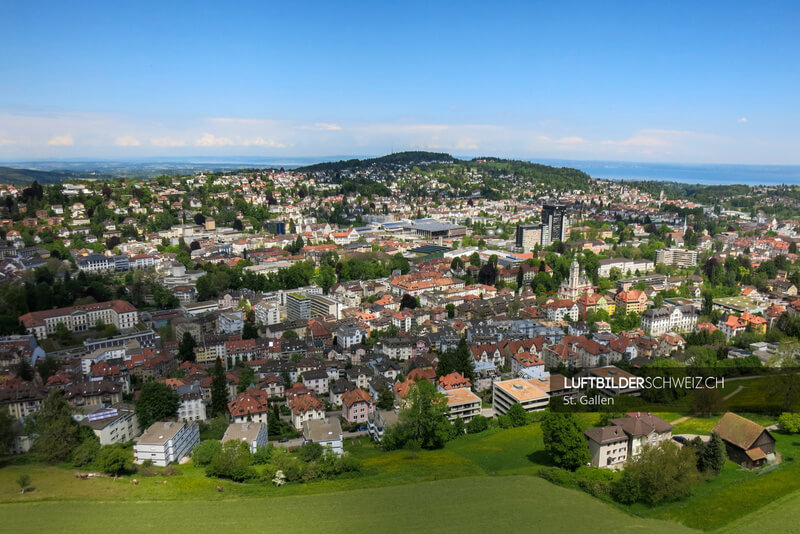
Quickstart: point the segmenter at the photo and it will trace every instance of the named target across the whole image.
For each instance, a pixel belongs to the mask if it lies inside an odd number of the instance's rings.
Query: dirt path
[[[692,416],[684,416],[670,422],[671,425],[675,426],[692,418],[690,417]]]
[[[725,395],[724,400],[727,400],[737,394],[744,389],[744,386],[738,386],[737,389],[732,392],[726,396]]]

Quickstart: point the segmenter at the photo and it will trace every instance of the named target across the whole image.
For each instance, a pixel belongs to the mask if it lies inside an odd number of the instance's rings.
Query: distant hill
[[[0,166],[0,183],[11,184],[28,184],[37,181],[41,184],[52,184],[59,183],[66,179],[77,177],[76,173],[66,172],[41,171],[28,169],[20,169]]]
[[[300,167],[294,170],[301,172],[340,172],[344,170],[362,170],[372,167],[405,166],[423,163],[452,163],[461,161],[448,154],[422,151],[405,151],[391,154],[376,158],[343,160],[336,162],[326,162]]]

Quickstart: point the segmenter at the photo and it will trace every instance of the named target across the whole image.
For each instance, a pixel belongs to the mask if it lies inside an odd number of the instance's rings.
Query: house
[[[256,388],[248,388],[245,392],[241,393],[232,401],[228,403],[228,410],[235,423],[244,423],[248,422],[267,423],[269,410],[268,394],[264,391]]]
[[[323,402],[313,394],[308,394],[295,397],[288,401],[288,405],[292,413],[292,422],[296,429],[301,430],[304,422],[315,420],[321,420],[325,418],[325,406]]]
[[[398,422],[398,413],[395,411],[383,411],[375,410],[370,416],[368,420],[368,433],[373,440],[380,443],[386,430],[386,429]]]
[[[591,466],[616,469],[622,467],[629,458],[635,458],[645,445],[655,446],[671,438],[672,425],[658,417],[651,414],[637,413],[628,413],[624,418],[611,419],[608,426],[592,428],[585,431],[584,435],[587,440],[591,455]]]
[[[437,389],[441,392],[445,392],[456,389],[463,388],[471,389],[471,383],[470,379],[465,377],[456,371],[447,375],[441,376],[437,382]]]
[[[149,459],[154,465],[163,467],[173,462],[178,462],[183,458],[190,454],[195,445],[199,443],[199,428],[197,423],[171,422],[159,421],[150,426],[140,437],[135,440],[134,450],[135,462],[141,464]]]
[[[623,312],[627,314],[631,312],[643,313],[647,308],[648,302],[648,298],[644,291],[636,289],[631,289],[627,291],[622,291],[617,294],[615,298],[616,306],[621,307]]]
[[[718,324],[719,330],[725,334],[727,341],[738,335],[746,331],[748,323],[744,320],[734,315],[729,315],[726,317],[721,318]]]
[[[318,395],[327,395],[329,390],[329,375],[325,369],[314,369],[302,372],[302,381],[305,386],[313,390]]]
[[[229,425],[225,432],[221,441],[224,443],[231,440],[244,442],[248,444],[251,453],[255,453],[258,449],[269,445],[267,424],[259,423],[246,422],[244,423],[233,423]]]
[[[192,384],[180,385],[176,388],[181,403],[179,407],[178,416],[179,420],[188,421],[206,421],[206,407],[204,401],[202,389],[199,381],[194,381]]]
[[[614,425],[592,428],[585,430],[584,435],[587,439],[591,457],[591,465],[597,467],[618,468],[623,466],[627,460],[628,444],[629,437],[620,426]]]
[[[750,420],[728,411],[713,428],[712,433],[718,435],[725,443],[727,455],[729,459],[747,468],[759,467],[775,456],[775,439],[767,429]]]
[[[342,415],[349,423],[360,422],[366,422],[374,410],[373,398],[371,394],[361,389],[352,389],[342,394],[341,399],[342,411]]]
[[[329,447],[336,455],[343,455],[343,434],[340,423],[338,418],[319,418],[321,419],[307,420],[302,423],[302,427],[303,441],[304,445],[308,443],[318,443],[325,448]]]
[[[577,304],[570,300],[564,299],[562,300],[557,300],[549,303],[544,306],[546,313],[547,319],[553,321],[561,321],[568,316],[573,321],[577,321],[579,317],[579,308]]]

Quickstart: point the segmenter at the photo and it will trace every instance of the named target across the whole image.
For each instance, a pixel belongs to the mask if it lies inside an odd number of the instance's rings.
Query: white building
[[[101,445],[109,445],[117,443],[125,443],[131,441],[137,437],[141,431],[134,410],[129,408],[118,407],[108,408],[101,408],[89,414],[82,422],[91,428],[94,433],[99,439]]]
[[[190,454],[195,445],[199,442],[199,426],[195,423],[171,422],[163,422],[159,421],[150,426],[143,435],[138,438],[134,446],[134,453],[137,464],[149,460],[156,466],[165,466],[173,462],[178,462],[184,457]]]
[[[280,323],[280,309],[279,304],[275,301],[270,301],[263,299],[254,306],[255,320],[257,325],[271,325]]]
[[[131,329],[138,323],[139,317],[137,309],[130,303],[120,300],[113,300],[104,302],[33,312],[22,315],[19,319],[26,328],[28,333],[35,335],[39,339],[44,339],[55,333],[58,324],[62,324],[71,332],[81,332],[94,328],[98,320],[108,325],[113,325],[119,330]]]
[[[302,430],[304,445],[308,443],[318,443],[325,448],[329,448],[338,455],[343,455],[343,435],[340,422],[338,418],[325,418],[323,419],[309,420],[302,423]]]
[[[696,307],[689,305],[684,306],[664,306],[657,308],[652,308],[644,312],[641,317],[642,323],[642,329],[651,336],[659,336],[668,332],[691,332],[695,327],[700,314]]]
[[[234,440],[238,442],[247,442],[251,453],[255,453],[258,449],[269,445],[267,424],[261,423],[243,422],[245,423],[233,423],[229,425],[221,441],[223,444],[228,441]]]
[[[492,403],[496,413],[501,415],[507,413],[512,404],[520,403],[527,412],[543,410],[548,406],[550,397],[545,388],[546,380],[527,380],[520,378],[510,380],[493,382],[493,399]],[[538,382],[542,387],[535,385]]]

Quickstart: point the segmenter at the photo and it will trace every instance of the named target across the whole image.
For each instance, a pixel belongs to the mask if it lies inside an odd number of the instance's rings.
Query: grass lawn
[[[366,438],[346,439],[346,449],[362,463],[361,475],[277,487],[261,481],[240,484],[206,477],[203,469],[187,464],[178,467],[178,475],[165,476],[158,468],[153,476],[136,475],[140,485],[133,485],[130,477],[76,480],[73,469],[34,463],[9,465],[0,469],[0,513],[9,532],[47,531],[46,522],[57,516],[64,531],[98,532],[112,527],[109,522],[118,520],[126,532],[155,527],[177,530],[189,520],[202,531],[246,527],[260,514],[282,529],[297,531],[337,531],[375,526],[385,530],[433,529],[437,531],[490,529],[525,530],[572,532],[605,526],[614,532],[645,528],[654,532],[686,532],[688,527],[709,531],[728,526],[793,493],[800,495],[800,437],[775,433],[784,463],[751,473],[729,462],[720,476],[702,484],[692,498],[651,508],[641,505],[621,507],[598,500],[586,494],[550,484],[534,475],[550,462],[544,451],[540,424],[507,430],[491,429],[480,434],[464,436],[435,451],[421,451],[413,456],[408,450],[382,452]],[[692,418],[677,426],[708,433],[719,418]],[[15,481],[22,473],[29,474],[34,490],[21,496]],[[584,428],[596,424],[600,414],[577,414]],[[672,422],[684,414],[662,414]],[[90,526],[81,525],[87,516],[94,519]],[[776,525],[783,525],[779,517],[772,519]],[[762,424],[772,422],[750,417]],[[790,502],[800,506],[800,497]]]
[[[741,534],[757,532],[768,532],[772,534],[783,534],[796,533],[800,524],[800,491],[782,498],[747,516],[739,519],[734,523],[718,532],[728,534]]]
[[[777,440],[776,448],[783,456],[783,462],[779,465],[753,471],[741,469],[738,465],[728,462],[720,475],[702,484],[691,499],[650,508],[643,505],[635,505],[630,508],[631,512],[642,516],[676,521],[697,529],[708,530],[718,529],[750,514],[794,492],[800,491],[800,436],[773,433]],[[757,531],[770,532],[759,528]],[[795,522],[795,532],[799,528]],[[800,504],[800,500],[795,500],[794,503]]]
[[[679,534],[692,531],[685,527],[662,521],[632,517],[581,492],[554,486],[536,477],[513,476],[468,478],[309,496],[294,496],[263,499],[238,499],[215,502],[204,501],[119,503],[115,502],[40,502],[0,505],[4,530],[17,533],[36,532],[63,532],[102,533],[113,531],[136,532],[222,532],[254,530],[297,532],[342,532],[365,531],[398,532],[421,531],[450,532],[478,531],[491,532],[583,532],[601,529],[608,532],[639,532]]]

